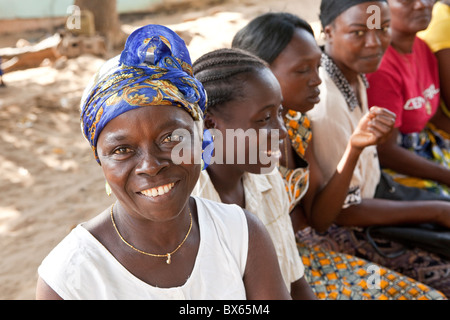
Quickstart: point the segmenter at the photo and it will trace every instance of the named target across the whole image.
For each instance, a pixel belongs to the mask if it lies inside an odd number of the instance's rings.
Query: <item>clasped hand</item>
[[[376,107],[372,107],[368,113],[360,120],[350,139],[351,146],[361,150],[368,146],[378,144],[384,142],[393,128],[395,123],[396,118],[396,114],[384,108]]]

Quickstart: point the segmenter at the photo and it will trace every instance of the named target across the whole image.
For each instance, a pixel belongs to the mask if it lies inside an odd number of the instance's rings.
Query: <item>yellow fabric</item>
[[[450,38],[449,34],[450,30],[450,6],[437,1],[433,8],[432,19],[427,29],[418,33],[418,36],[424,40],[430,47],[433,52],[437,52],[441,50],[450,48]]]

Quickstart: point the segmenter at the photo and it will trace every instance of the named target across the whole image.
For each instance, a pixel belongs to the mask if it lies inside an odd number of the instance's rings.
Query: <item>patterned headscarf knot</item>
[[[167,105],[180,107],[189,113],[195,121],[201,121],[206,107],[206,93],[201,83],[193,77],[192,65],[187,47],[182,39],[174,32],[168,28],[160,25],[147,25],[136,30],[128,38],[121,55],[111,59],[104,64],[93,78],[84,92],[80,107],[82,132],[90,144],[96,159],[100,164],[96,149],[99,134],[109,121],[123,113],[133,109],[148,106],[162,106]]]

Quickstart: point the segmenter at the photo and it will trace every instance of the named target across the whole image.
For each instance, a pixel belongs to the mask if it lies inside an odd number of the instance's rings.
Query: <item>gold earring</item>
[[[106,194],[109,196],[112,194],[112,191],[110,186],[106,180],[105,185]]]

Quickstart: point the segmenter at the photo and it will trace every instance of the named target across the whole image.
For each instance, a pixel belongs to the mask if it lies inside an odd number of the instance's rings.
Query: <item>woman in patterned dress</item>
[[[214,201],[237,205],[249,211],[259,218],[267,229],[274,244],[285,284],[294,300],[316,299],[304,276],[304,267],[298,253],[289,212],[288,200],[283,181],[277,169],[279,154],[278,150],[279,140],[287,137],[282,116],[281,89],[276,78],[263,60],[242,50],[224,48],[209,52],[200,57],[193,65],[195,77],[202,82],[207,93],[208,101],[205,117],[205,126],[214,137],[214,156],[206,169],[202,171],[198,183],[191,194]],[[265,165],[266,154],[271,161]],[[246,157],[240,157],[241,149]]]

